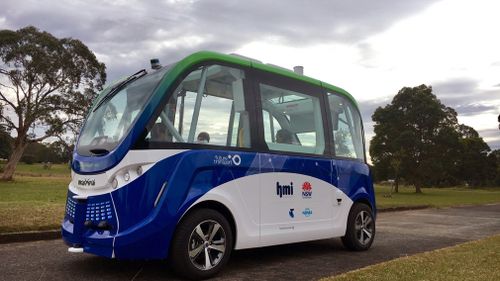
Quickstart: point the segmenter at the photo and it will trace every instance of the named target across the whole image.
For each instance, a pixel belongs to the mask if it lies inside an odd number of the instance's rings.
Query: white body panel
[[[94,196],[109,193],[126,185],[138,178],[139,176],[139,167],[143,174],[155,164],[164,159],[183,152],[187,150],[180,150],[162,149],[154,150],[130,150],[120,162],[114,167],[100,174],[86,175],[82,175],[72,172],[72,179],[69,185],[69,190],[74,193],[81,196]],[[113,188],[113,182],[115,178],[117,181],[117,185]],[[128,173],[128,180],[126,180],[125,174]]]
[[[214,188],[197,200],[192,206],[204,201],[216,201],[225,205],[233,215],[237,228],[235,249],[241,249],[337,237],[345,235],[348,214],[353,203],[350,198],[334,186],[321,180],[305,175],[289,173],[264,173],[240,178]],[[293,182],[293,195],[277,195],[277,182],[282,184]],[[311,195],[303,197],[301,185],[305,182],[309,182],[312,188]],[[290,209],[294,209],[294,217],[289,216]],[[341,199],[340,204],[336,199]]]

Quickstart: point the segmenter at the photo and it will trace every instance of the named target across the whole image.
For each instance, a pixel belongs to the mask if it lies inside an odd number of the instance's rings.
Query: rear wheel
[[[173,268],[178,274],[191,279],[203,279],[211,277],[218,273],[224,266],[228,260],[232,250],[233,241],[231,228],[226,218],[220,213],[211,209],[199,209],[191,212],[181,223],[178,227],[171,245],[171,259]]]
[[[355,203],[352,207],[350,211],[347,224],[347,228],[346,235],[342,237],[343,245],[347,248],[351,250],[359,251],[363,251],[369,249],[374,240],[375,234],[375,220],[374,220],[371,208],[367,205],[362,203]]]

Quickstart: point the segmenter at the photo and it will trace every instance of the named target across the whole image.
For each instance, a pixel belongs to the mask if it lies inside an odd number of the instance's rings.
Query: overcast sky
[[[500,149],[500,132],[496,118],[500,112],[500,1],[474,0],[467,1],[453,0],[398,0],[308,1],[286,0],[264,1],[191,0],[141,1],[63,1],[59,0],[31,1],[2,0],[0,12],[0,29],[18,29],[29,25],[33,25],[58,37],[71,37],[82,40],[107,67],[108,82],[148,66],[150,58],[157,57],[165,64],[175,61],[190,53],[200,50],[211,50],[226,53],[237,53],[288,68],[298,65],[304,65],[306,75],[331,83],[347,90],[359,101],[363,115],[368,143],[373,135],[371,116],[376,107],[387,105],[402,86],[433,85],[434,93],[443,103],[456,109],[461,123],[474,127],[493,149]]]

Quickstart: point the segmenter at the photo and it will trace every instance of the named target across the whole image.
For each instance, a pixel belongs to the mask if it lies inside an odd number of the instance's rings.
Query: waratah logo
[[[312,196],[312,187],[311,183],[310,183],[306,181],[302,185],[302,197],[305,198],[311,198]]]

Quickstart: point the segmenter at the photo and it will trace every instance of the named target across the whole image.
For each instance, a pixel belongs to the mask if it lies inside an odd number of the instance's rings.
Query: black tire
[[[229,259],[233,245],[233,234],[228,220],[220,213],[212,209],[197,209],[190,212],[181,222],[178,226],[171,244],[170,257],[172,268],[177,274],[190,279],[196,280],[209,278],[217,274],[226,264]]]
[[[348,217],[347,228],[346,234],[341,239],[344,246],[349,249],[355,251],[364,251],[369,249],[373,242],[375,237],[375,222],[371,208],[367,205],[362,203],[354,203],[351,209]]]

